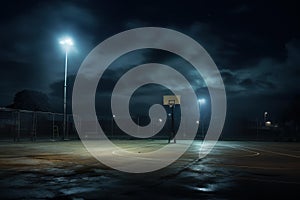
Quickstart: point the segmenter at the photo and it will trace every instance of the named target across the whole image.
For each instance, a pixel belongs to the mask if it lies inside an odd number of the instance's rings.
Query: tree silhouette
[[[21,91],[16,93],[15,95],[13,104],[7,106],[8,108],[19,109],[37,111],[50,111],[51,107],[49,103],[48,96],[45,94],[41,92],[32,90],[23,90]]]

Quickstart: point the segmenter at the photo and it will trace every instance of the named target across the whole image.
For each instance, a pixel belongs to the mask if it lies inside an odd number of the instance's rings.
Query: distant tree
[[[19,109],[29,110],[36,111],[50,111],[51,106],[50,106],[49,102],[48,97],[47,95],[41,92],[32,90],[23,90],[15,94],[14,101],[12,105],[7,106],[8,108]]]
[[[286,110],[286,112],[284,114],[285,121],[293,121],[299,124],[300,122],[300,114],[299,116],[300,110],[300,95],[296,95],[298,96],[294,96],[292,100],[289,102],[288,107]]]
[[[284,134],[287,135],[291,135],[297,138],[297,140],[300,140],[300,99],[300,95],[296,95],[298,96],[294,96],[294,98],[289,102],[288,107],[285,112],[283,122],[284,120],[284,130],[285,128]]]

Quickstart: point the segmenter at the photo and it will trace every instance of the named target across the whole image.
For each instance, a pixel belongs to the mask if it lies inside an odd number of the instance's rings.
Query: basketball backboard
[[[167,95],[163,96],[163,105],[174,105],[178,104],[176,105],[180,104],[180,100],[181,96],[179,95]]]

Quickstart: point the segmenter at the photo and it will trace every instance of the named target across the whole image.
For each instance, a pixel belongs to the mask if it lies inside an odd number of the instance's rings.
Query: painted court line
[[[296,158],[300,158],[300,156],[296,155],[289,154],[285,153],[278,152],[267,150],[254,148],[252,147],[250,148],[246,147],[249,149],[253,149],[259,151],[266,152],[279,155],[284,156],[286,156]]]

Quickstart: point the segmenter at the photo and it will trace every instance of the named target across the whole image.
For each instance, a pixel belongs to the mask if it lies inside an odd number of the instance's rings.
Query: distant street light
[[[74,44],[72,40],[73,39],[67,38],[64,39],[59,41],[59,42],[63,47],[65,50],[65,67],[64,84],[64,112],[63,129],[63,139],[65,139],[66,134],[66,130],[67,114],[66,110],[67,106],[66,96],[67,90],[67,72],[68,56],[68,52],[70,49]]]
[[[205,104],[206,102],[207,101],[203,98],[202,98],[198,100],[199,104]]]
[[[264,123],[268,122],[267,121],[268,116],[268,112],[264,112]]]
[[[201,118],[201,110],[202,104],[203,106],[206,102],[207,101],[203,98],[202,98],[198,100],[200,107],[199,112],[200,110],[200,118]],[[202,119],[200,119],[201,125],[200,123],[201,129],[201,134],[203,137],[204,139],[204,126],[203,128],[204,124],[204,117],[202,117]],[[199,124],[199,121],[198,121],[195,123]]]

